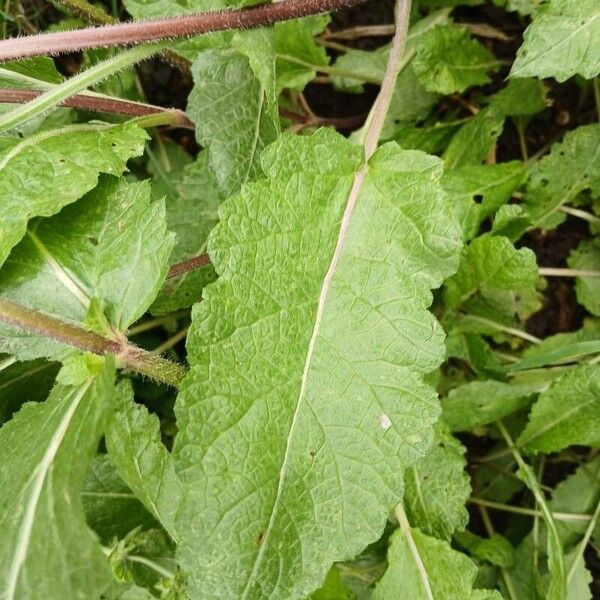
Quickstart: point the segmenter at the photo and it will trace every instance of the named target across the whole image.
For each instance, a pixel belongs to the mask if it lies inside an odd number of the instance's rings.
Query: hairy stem
[[[103,356],[109,354],[115,355],[118,364],[124,368],[132,370],[148,376],[158,381],[177,388],[185,373],[184,368],[161,357],[157,354],[149,352],[128,343],[125,338],[121,339],[108,339],[96,333],[72,324],[64,322],[49,315],[27,308],[4,299],[0,298],[0,321],[25,330],[74,347],[80,350]]]
[[[142,21],[88,28],[72,31],[64,31],[25,37],[12,38],[0,42],[0,61],[14,60],[25,57],[75,51],[84,49],[120,45],[134,45],[146,42],[186,37],[223,30],[254,28],[273,24],[277,22],[335,10],[364,2],[364,0],[287,0],[282,2],[272,3],[237,10],[215,11],[148,21]]]
[[[60,102],[58,106],[73,108],[88,111],[137,117],[158,114],[168,114],[171,118],[170,126],[188,129],[194,129],[194,125],[184,112],[180,110],[167,108],[104,96],[88,94],[77,94]],[[16,88],[1,88],[0,93],[0,103],[27,103],[40,97],[45,92]]]
[[[117,23],[117,19],[103,10],[102,8],[91,4],[84,0],[56,0],[60,4],[68,11],[79,16],[85,20],[92,23],[105,25]]]
[[[176,264],[170,267],[167,278],[173,278],[188,272],[207,265],[211,262],[208,254],[203,254]]]
[[[164,44],[158,43],[138,48],[134,48],[121,53],[116,56],[101,62],[48,91],[28,103],[0,116],[0,134],[23,123],[53,107],[70,97],[101,81],[107,77],[155,54],[164,48]]]

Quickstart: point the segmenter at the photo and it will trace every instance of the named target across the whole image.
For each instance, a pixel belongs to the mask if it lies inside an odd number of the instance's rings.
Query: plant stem
[[[73,13],[79,16],[85,20],[93,23],[105,25],[116,23],[117,19],[107,13],[102,9],[89,3],[85,0],[55,0],[71,13]]]
[[[474,315],[463,315],[461,319],[475,321],[488,326],[497,330],[536,344],[540,344],[542,340],[526,332],[513,328],[509,327],[488,319]]]
[[[536,516],[542,516],[542,512],[538,510],[514,506],[495,502],[476,497],[470,497],[469,502],[478,506],[481,506],[505,512],[535,517]],[[587,514],[552,512],[552,515],[555,520],[569,522],[588,522],[591,517]]]
[[[120,45],[136,45],[146,42],[186,37],[223,30],[255,28],[273,24],[277,22],[335,10],[360,4],[365,0],[287,0],[282,2],[270,3],[237,10],[214,11],[147,21],[142,21],[88,28],[72,31],[64,31],[25,37],[13,38],[0,42],[0,61],[13,60],[30,56],[53,54],[93,48]]]
[[[599,501],[591,518],[583,538],[577,547],[576,553],[567,575],[567,585],[573,576],[579,560],[582,560],[585,549],[596,527],[597,522],[600,516],[600,503]]]
[[[121,339],[108,339],[96,333],[22,306],[4,299],[0,298],[0,321],[74,347],[80,350],[103,356],[109,354],[115,355],[118,363],[123,367],[146,375],[158,381],[177,388],[185,373],[184,368],[163,358],[158,355],[144,350],[128,343],[125,338]]]
[[[170,267],[167,278],[173,278],[193,270],[210,264],[210,258],[208,254],[203,254],[176,264]]]
[[[157,114],[168,114],[171,118],[171,126],[194,130],[194,125],[183,111],[176,109],[170,109],[138,102],[129,101],[105,96],[88,94],[76,94],[57,104],[60,106],[101,113],[114,114],[136,117]],[[37,99],[45,92],[12,88],[0,88],[0,103],[25,103]]]
[[[25,122],[62,102],[68,98],[114,74],[155,54],[164,48],[165,43],[158,43],[127,50],[107,60],[103,61],[37,97],[36,99],[5,114],[0,116],[0,134]]]
[[[543,276],[564,277],[600,277],[600,271],[592,270],[584,270],[561,268],[539,268],[538,270],[539,274]]]
[[[128,329],[127,334],[129,336],[134,336],[150,330],[154,329],[183,317],[188,317],[190,314],[190,309],[182,309],[163,316],[158,317],[148,320]]]
[[[582,210],[566,206],[561,206],[559,209],[560,211],[565,213],[582,219],[587,221],[591,223],[596,223],[600,224],[600,218],[594,215]]]
[[[286,54],[277,54],[276,57],[281,60],[306,67],[320,73],[353,79],[367,83],[371,83],[375,85],[381,85],[383,81],[379,78],[373,77],[353,71],[325,65],[317,65]]]

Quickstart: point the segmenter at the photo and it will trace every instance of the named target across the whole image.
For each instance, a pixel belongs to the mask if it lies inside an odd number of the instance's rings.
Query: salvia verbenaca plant
[[[4,6],[0,58],[0,600],[262,599],[343,600],[589,600],[599,590],[600,492],[600,2],[593,0],[284,0],[261,4],[248,0],[123,0],[101,5],[79,0],[16,2]]]

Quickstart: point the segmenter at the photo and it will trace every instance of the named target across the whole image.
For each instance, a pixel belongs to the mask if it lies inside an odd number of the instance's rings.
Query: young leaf
[[[464,456],[465,447],[441,426],[437,426],[434,446],[427,455],[416,464],[406,470],[405,481],[404,508],[411,522],[425,534],[449,541],[455,531],[464,529],[468,521],[468,515],[465,504],[471,492],[470,481],[465,469],[466,463]]]
[[[62,372],[48,400],[41,404],[26,404],[15,417],[0,429],[0,451],[3,457],[0,467],[0,508],[0,595],[8,600],[15,598],[94,598],[99,596],[108,580],[108,566],[97,539],[86,526],[80,495],[83,480],[102,433],[111,398],[114,373],[112,366],[102,366],[99,358],[84,365],[86,357],[79,357],[76,366]]]
[[[597,446],[600,442],[600,421],[596,418],[600,404],[600,365],[582,365],[567,372],[539,397],[532,409],[528,423],[517,443],[531,453],[558,451],[570,445],[576,444]]]
[[[233,49],[202,51],[192,66],[192,71],[195,84],[188,101],[188,114],[196,124],[196,135],[199,143],[208,148],[208,160],[215,175],[222,195],[226,197],[238,191],[241,184],[257,177],[260,172],[259,157],[263,149],[277,137],[279,126],[279,120],[273,95],[275,87],[274,53],[270,59],[272,63],[272,74],[270,83],[255,72],[252,62],[246,55]]]
[[[320,584],[333,561],[351,558],[381,534],[388,512],[401,496],[403,470],[427,452],[437,411],[434,392],[421,379],[443,360],[443,334],[428,310],[433,289],[455,268],[461,232],[445,206],[439,182],[441,161],[388,143],[377,152],[363,171],[361,150],[329,130],[322,130],[309,137],[284,136],[262,154],[266,178],[250,185],[220,208],[221,220],[209,238],[209,250],[220,279],[206,288],[203,301],[196,309],[187,347],[192,370],[175,405],[180,429],[174,453],[185,490],[180,518],[180,562],[190,574],[190,589],[206,597],[305,596]],[[349,200],[356,203],[351,219],[342,220]],[[353,181],[364,176],[358,197]]]
[[[452,549],[448,542],[429,537],[419,530],[401,522],[401,527],[391,538],[388,556],[389,567],[376,586],[372,598],[376,600],[387,600],[393,598],[409,598],[413,600],[501,600],[498,591],[486,590],[475,590],[473,586],[477,573],[476,565],[463,554]]]
[[[123,331],[144,313],[155,297],[167,271],[167,261],[175,239],[166,230],[164,202],[151,202],[149,182],[128,183],[107,177],[86,197],[49,219],[40,219],[29,225],[26,237],[14,250],[0,273],[0,293],[2,297],[67,321],[83,323],[91,307],[98,309],[110,328]],[[23,358],[60,355],[62,348],[59,344],[12,327],[1,326],[0,348]]]
[[[524,77],[533,76],[541,78],[552,77],[562,82],[577,74],[589,80],[600,73],[600,6],[596,0],[550,0],[542,5],[534,12],[533,21],[524,34],[524,42],[519,51],[510,73],[510,77]]]
[[[465,250],[457,273],[446,284],[444,296],[448,309],[456,309],[470,297],[478,291],[485,296],[487,292],[492,293],[496,290],[509,290],[529,286],[534,286],[538,278],[536,259],[535,255],[530,249],[524,248],[517,250],[507,238],[486,235],[475,239]]]
[[[175,515],[179,505],[181,493],[181,484],[175,472],[172,458],[160,439],[160,426],[157,416],[149,414],[146,408],[135,403],[131,386],[124,381],[117,388],[117,400],[114,413],[109,420],[105,436],[109,455],[122,478],[146,507],[158,520],[175,540]]]
[[[476,165],[481,163],[493,148],[504,127],[505,116],[492,106],[481,111],[461,128],[451,140],[443,155],[447,170],[467,165]]]
[[[600,316],[600,276],[600,246],[599,239],[595,238],[594,240],[581,242],[577,248],[572,251],[568,259],[568,266],[573,269],[587,271],[594,271],[599,274],[595,276],[585,276],[577,277],[575,287],[578,302],[584,306],[592,314],[596,316]]]
[[[25,234],[28,220],[35,216],[50,216],[82,196],[96,185],[100,173],[119,175],[126,169],[126,163],[129,158],[142,154],[146,133],[134,124],[119,125],[75,125],[56,130],[44,131],[24,139],[3,139],[0,143],[0,197],[4,199],[0,206],[0,266],[5,261],[12,247],[16,245]]]
[[[535,394],[541,392],[544,386],[537,383],[512,384],[491,380],[484,381],[474,381],[453,389],[442,403],[443,419],[452,431],[470,431],[478,426],[489,424],[508,415],[528,409]]]
[[[496,533],[488,538],[483,538],[474,534],[469,531],[464,531],[455,533],[455,538],[459,546],[464,548],[473,556],[481,560],[485,560],[495,565],[505,568],[509,568],[513,566],[515,559],[514,550],[510,542],[503,536]]]
[[[564,215],[558,212],[561,206],[574,200],[576,196],[585,190],[590,190],[593,197],[600,197],[600,124],[593,124],[579,127],[565,135],[563,141],[552,146],[551,152],[532,167],[527,187],[526,201],[528,210],[535,225],[551,229],[564,220]]]
[[[412,64],[417,77],[428,91],[449,94],[456,92],[461,92],[474,85],[482,85],[491,81],[486,72],[498,68],[498,63],[490,52],[482,45],[471,37],[467,29],[448,24],[436,27],[429,31],[416,44],[416,56]]]
[[[547,108],[549,104],[547,97],[548,88],[540,80],[527,78],[528,79],[512,79],[505,88],[501,90],[492,97],[490,103],[495,109],[506,116],[528,116],[533,115]]]

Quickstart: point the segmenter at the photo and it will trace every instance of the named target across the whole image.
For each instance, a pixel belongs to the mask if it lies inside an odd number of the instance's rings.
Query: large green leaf
[[[418,529],[405,526],[392,535],[388,557],[389,567],[377,585],[373,594],[373,600],[388,600],[394,598],[408,598],[415,600],[501,600],[498,591],[486,590],[475,590],[473,586],[477,572],[477,567],[468,557],[452,549],[448,542],[429,537]]]
[[[42,132],[23,139],[4,139],[0,141],[0,241],[0,265],[5,261],[10,251],[25,234],[28,220],[35,216],[50,216],[82,196],[96,185],[100,173],[119,175],[125,170],[127,160],[142,153],[147,134],[135,125],[80,125]]]
[[[49,219],[39,219],[31,223],[23,240],[14,250],[0,273],[0,294],[5,298],[64,320],[82,324],[91,308],[102,314],[108,331],[101,332],[110,335],[116,330],[123,331],[143,314],[154,299],[166,274],[168,257],[174,242],[173,235],[166,231],[164,202],[150,200],[150,187],[148,183],[128,183],[107,177],[87,196]],[[58,356],[64,348],[58,344],[13,327],[1,326],[0,348],[23,359],[44,356]]]
[[[514,77],[536,76],[541,78],[552,77],[562,82],[577,74],[589,79],[600,73],[600,4],[595,0],[550,0],[543,4],[534,12],[533,21],[524,34],[524,42],[513,65],[510,75]]]
[[[443,332],[427,308],[433,299],[430,291],[455,269],[461,231],[446,207],[439,183],[442,167],[439,159],[389,144],[379,149],[364,171],[361,150],[331,131],[322,130],[309,137],[284,136],[262,155],[266,178],[250,185],[220,208],[221,220],[209,238],[209,251],[220,279],[206,288],[203,302],[196,308],[188,342],[191,370],[176,404],[179,431],[175,451],[176,463],[186,491],[179,515],[180,561],[190,575],[190,592],[208,598],[305,597],[322,582],[333,561],[351,558],[381,534],[389,511],[401,497],[403,470],[421,458],[432,442],[432,425],[439,411],[434,391],[421,379],[444,359]]]
[[[600,442],[600,422],[597,417],[600,404],[600,365],[583,365],[569,371],[553,384],[547,391],[542,394],[532,408],[528,424],[517,442],[531,453],[558,451],[570,445],[577,444],[598,446]]]
[[[108,566],[97,539],[86,526],[80,495],[82,482],[103,431],[105,419],[109,408],[115,369],[102,365],[102,359],[93,356],[88,362],[82,355],[76,364],[63,371],[47,402],[39,404],[26,404],[15,417],[0,429],[0,482],[0,596],[7,600],[22,598],[65,598],[87,600],[98,597],[109,578]]]
[[[114,412],[109,421],[106,433],[106,442],[110,457],[124,480],[146,507],[159,521],[175,540],[175,515],[178,508],[181,494],[181,484],[175,473],[172,458],[160,438],[160,426],[157,416],[149,414],[146,408],[134,402],[133,392],[129,383],[121,383],[117,389],[117,401]]]

